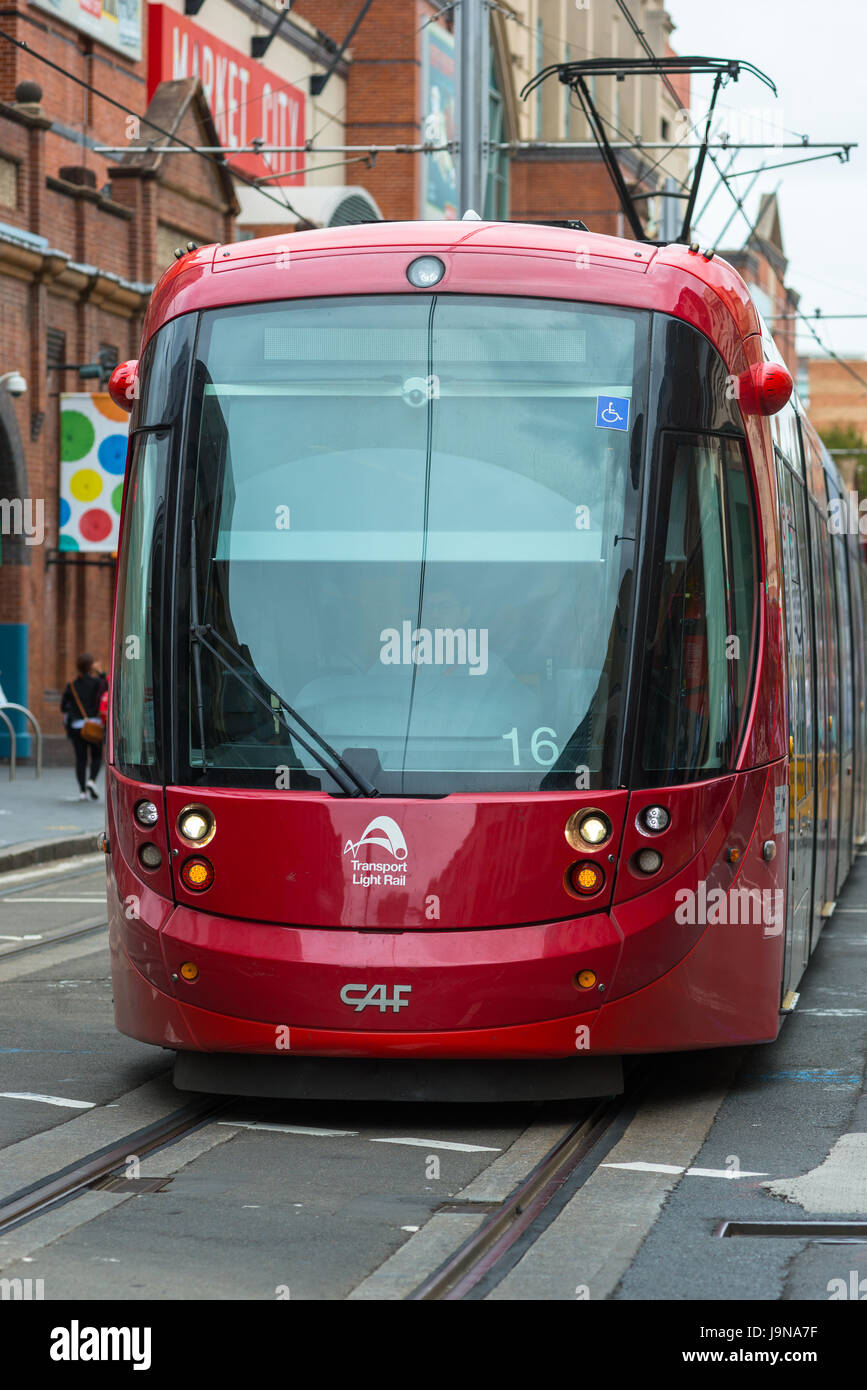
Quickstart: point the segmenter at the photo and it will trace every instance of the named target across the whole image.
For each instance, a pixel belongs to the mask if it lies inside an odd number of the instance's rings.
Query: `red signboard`
[[[161,4],[149,4],[148,100],[160,81],[199,75],[212,112],[220,141],[229,150],[249,145],[256,138],[268,145],[303,145],[305,137],[305,97],[302,91],[181,14]],[[281,174],[273,183],[303,184],[304,153],[266,155],[240,154],[231,160],[233,166],[253,177]]]

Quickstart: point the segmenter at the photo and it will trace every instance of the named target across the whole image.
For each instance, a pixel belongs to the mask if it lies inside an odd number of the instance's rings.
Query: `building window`
[[[66,362],[66,335],[63,331],[49,327],[47,331],[46,354],[47,367],[57,367]]]
[[[537,88],[536,107],[536,116],[537,138],[541,138],[543,129],[543,83]],[[537,23],[536,48],[536,63],[537,73],[543,66],[543,32],[541,18]]]
[[[0,156],[0,205],[10,208],[18,208],[18,166],[16,161],[4,156]]]
[[[194,234],[166,224],[158,223],[157,228],[157,260],[159,266],[165,268],[172,264],[175,258],[174,253],[176,248],[185,247],[188,241],[193,240],[199,242],[204,240]]]
[[[801,402],[805,408],[809,407],[810,399],[810,382],[809,359],[802,358],[798,361],[797,384],[797,392]]]
[[[509,162],[506,152],[495,148],[490,148],[483,215],[488,220],[507,220],[508,214],[509,186],[508,182]],[[504,106],[497,78],[496,62],[492,54],[490,73],[489,100],[489,141],[493,147],[504,139]]]
[[[105,371],[108,373],[118,365],[119,359],[118,347],[104,343],[100,343],[98,351],[99,358],[103,365]]]

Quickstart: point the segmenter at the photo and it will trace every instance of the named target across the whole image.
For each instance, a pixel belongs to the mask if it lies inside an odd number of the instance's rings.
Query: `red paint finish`
[[[609,855],[618,845],[628,793],[539,793],[522,800],[511,795],[455,795],[438,800],[385,798],[341,799],[318,793],[168,788],[166,796],[171,842],[178,864],[199,851],[183,843],[176,829],[181,809],[194,802],[208,807],[216,817],[216,833],[202,852],[215,866],[215,884],[203,893],[190,892],[176,877],[176,900],[200,911],[273,923],[329,927],[434,930],[510,926],[595,912],[609,904],[614,880]],[[572,850],[563,834],[570,815],[586,806],[604,810],[615,828],[610,843],[599,849]],[[580,902],[564,888],[564,873],[577,858],[589,858],[603,866],[607,879],[601,893]],[[407,845],[403,861],[377,842],[356,847],[374,820],[384,816],[395,820]]]
[[[410,222],[341,227],[247,241],[230,246],[201,248],[170,266],[155,289],[145,321],[141,351],[161,324],[179,314],[221,305],[327,295],[413,292],[405,273],[409,261],[419,254],[434,252],[443,259],[447,270],[437,292],[536,295],[654,309],[688,320],[712,339],[731,368],[745,335],[759,333],[758,319],[742,279],[722,261],[705,262],[677,246],[660,251],[628,241],[579,232],[517,224],[414,223]]]
[[[192,959],[199,968],[199,977],[192,985],[178,978],[172,991],[178,1000],[221,1013],[234,1011],[252,1020],[356,1031],[375,1027],[390,1032],[414,1031],[459,1030],[536,1021],[597,1008],[602,992],[577,988],[574,977],[583,969],[593,969],[604,986],[613,980],[620,944],[615,926],[605,914],[562,922],[487,931],[375,933],[280,928],[214,917],[178,908],[162,933],[162,943],[169,974],[177,974],[181,962]],[[379,1008],[375,1003],[360,1011],[340,998],[346,984],[385,985],[390,998],[396,985],[410,986],[405,1009]]]
[[[124,950],[112,913],[112,958],[116,1023],[120,1030],[145,1042],[204,1051],[308,1056],[471,1058],[527,1059],[672,1050],[768,1041],[777,1035],[777,993],[766,986],[767,975],[778,979],[782,966],[782,937],[765,940],[752,933],[734,953],[728,929],[707,930],[687,957],[659,980],[628,996],[604,1005],[596,1014],[586,1010],[547,1020],[508,1025],[415,1032],[382,1029],[378,1015],[375,1027],[310,1028],[281,1016],[267,1022],[210,1010],[191,1000],[183,1004],[154,988],[135,968]]]
[[[787,884],[787,835],[775,826],[774,793],[788,782],[784,636],[774,457],[767,418],[744,411],[743,424],[757,510],[758,623],[755,680],[737,770],[697,785],[639,791],[447,796],[439,800],[331,798],[324,794],[142,786],[109,769],[109,913],[117,1027],[144,1041],[177,1048],[351,1057],[538,1058],[720,1046],[769,1040],[777,1033],[785,935],[781,901]],[[690,322],[714,343],[733,378],[760,379],[763,357],[759,320],[743,280],[724,262],[675,245],[658,250],[629,241],[527,225],[430,222],[351,226],[196,250],[168,269],[153,294],[141,347],[169,318],[214,306],[326,295],[413,293],[405,269],[414,256],[433,251],[447,267],[436,292],[538,296],[657,310]],[[563,833],[570,814],[586,806],[605,811],[614,826],[610,842],[597,848],[570,848]],[[177,816],[190,803],[205,804],[216,817],[215,834],[201,850],[180,840]],[[563,879],[575,859],[590,859],[607,875],[602,892],[583,901],[567,890]],[[187,890],[178,872],[185,859],[201,852],[214,867],[214,883],[202,893]],[[645,835],[635,823],[640,809],[664,804],[672,822],[663,834]],[[635,855],[649,846],[663,853],[663,865],[651,878],[635,870]],[[161,809],[154,831],[136,825],[133,807],[147,797]],[[164,857],[158,870],[146,871],[137,856],[146,839],[159,845]],[[372,821],[385,815],[398,826],[385,844],[369,843]],[[598,977],[590,991],[578,989],[574,976],[586,968]],[[179,966],[189,959],[199,968],[195,983],[182,980]],[[360,986],[382,990],[359,1012]],[[768,839],[777,846],[774,860],[762,857]]]
[[[601,1019],[613,1001],[645,991],[654,981],[666,978],[685,957],[710,958],[731,972],[731,957],[762,966],[735,1001],[720,995],[717,1009],[713,981],[706,979],[680,1007],[696,1029],[695,1011],[705,1014],[704,1041],[733,1029],[740,1041],[749,1039],[756,993],[761,996],[760,1018],[776,1011],[782,932],[762,918],[762,889],[771,894],[785,883],[785,854],[766,865],[759,850],[773,830],[773,788],[786,777],[783,764],[702,787],[631,798],[629,826],[643,803],[656,800],[672,809],[672,826],[654,839],[687,862],[654,888],[617,899],[613,911],[524,926],[448,929],[436,921],[423,929],[403,925],[386,930],[270,924],[246,914],[218,915],[202,905],[172,907],[163,899],[142,899],[142,920],[127,921],[122,904],[133,875],[114,860],[118,891],[112,904],[114,931],[123,940],[128,968],[143,977],[139,988],[148,1022],[135,1027],[165,1029],[145,1039],[167,1045],[177,1028],[176,1007],[263,1025],[311,1031],[314,1042],[323,1029],[345,1036],[368,1032],[374,1015],[377,1033],[402,1050],[410,1017],[417,1054],[431,1035],[431,1055],[442,1055],[432,1035],[450,1034],[449,1048],[459,1048],[459,1035],[469,1034],[548,1021],[554,1029],[544,1048],[557,1048],[565,1020],[581,1016],[588,1026],[602,1004]],[[386,998],[394,998],[395,985],[408,986],[406,1010],[373,1005],[360,1012],[340,995],[347,985],[384,986]],[[408,811],[491,803],[499,813],[503,798],[451,798],[436,803],[384,802],[408,825]],[[316,796],[299,798],[310,818],[310,803],[351,816],[371,806]],[[594,969],[599,984],[586,995],[574,979],[583,969]],[[181,789],[168,789],[173,820],[190,795]],[[199,967],[193,984],[180,979],[180,965],[189,959]],[[721,926],[704,909],[726,894]],[[666,1020],[668,1046],[676,1046],[678,1017]],[[222,799],[216,808],[217,830],[206,851],[213,851],[221,831]],[[567,1050],[513,1055],[570,1055],[575,1033]],[[691,894],[695,903],[690,921],[681,909]],[[564,797],[545,797],[561,814]],[[314,861],[320,841],[314,826],[311,841]],[[154,960],[154,939],[159,941],[163,963]],[[726,850],[738,850],[737,864],[728,863]],[[174,995],[162,1006],[153,991]],[[632,841],[627,827],[621,863]],[[232,793],[219,793],[226,805],[235,804]],[[463,822],[466,835],[473,829],[473,817]],[[244,880],[253,900],[253,875]]]
[[[135,400],[138,360],[130,360],[119,364],[114,368],[109,379],[108,390],[112,400],[120,409],[131,413]]]
[[[112,769],[107,789],[107,824],[116,869],[122,862],[138,881],[143,892],[145,889],[172,901],[172,880],[165,808],[164,787],[135,782]],[[159,814],[158,822],[152,827],[142,827],[134,816],[135,805],[148,800],[157,806]],[[162,854],[162,864],[156,869],[147,869],[139,860],[139,852],[144,844],[155,844]],[[137,892],[136,887],[130,887],[131,892]]]

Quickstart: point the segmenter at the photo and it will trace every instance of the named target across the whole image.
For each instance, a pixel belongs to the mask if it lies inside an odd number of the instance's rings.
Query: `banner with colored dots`
[[[129,415],[115,404],[107,393],[78,392],[61,394],[60,433],[60,457],[59,550],[116,553],[127,449]]]

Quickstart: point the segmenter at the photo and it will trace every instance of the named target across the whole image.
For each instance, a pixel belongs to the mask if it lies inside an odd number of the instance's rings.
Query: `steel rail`
[[[39,940],[26,941],[5,950],[0,944],[0,966],[4,961],[34,950],[51,946],[60,945],[97,932],[106,930],[108,925],[107,921],[101,921],[88,926],[81,926],[69,931],[52,936],[44,937]]]
[[[234,1098],[208,1096],[138,1130],[19,1191],[0,1203],[0,1235],[36,1217],[57,1204],[82,1193],[96,1180],[112,1172],[133,1155],[138,1158],[171,1144],[209,1121],[212,1116],[232,1103]]]
[[[634,1090],[630,1096],[622,1095],[593,1105],[551,1149],[517,1188],[444,1263],[407,1296],[407,1301],[454,1301],[463,1298],[512,1248],[523,1234],[529,1230],[557,1195],[573,1172],[600,1142],[635,1096]],[[468,1202],[465,1209],[472,1211],[473,1204]]]

